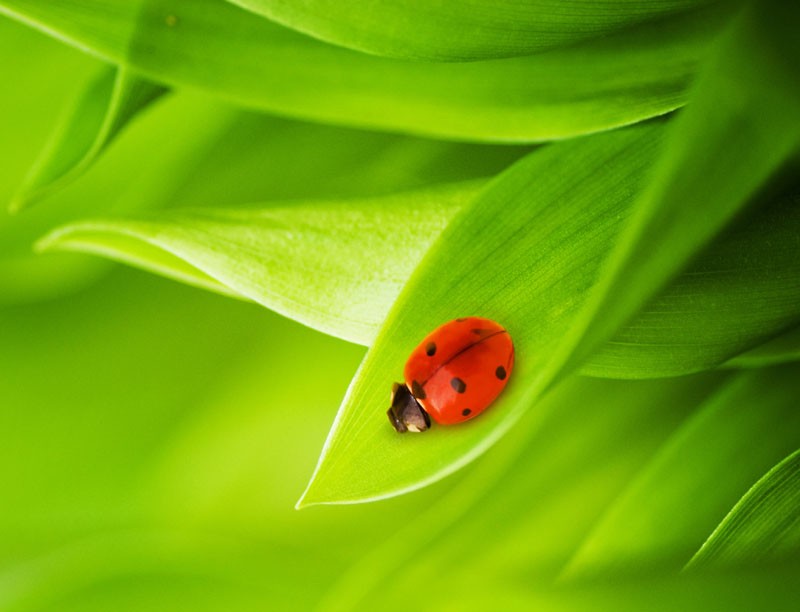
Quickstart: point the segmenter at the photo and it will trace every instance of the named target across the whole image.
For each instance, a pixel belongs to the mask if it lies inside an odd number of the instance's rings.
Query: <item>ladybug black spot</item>
[[[466,318],[457,318],[456,321],[458,322],[462,322],[466,320]]]
[[[498,366],[495,372],[496,377],[500,380],[504,380],[506,378],[507,374],[505,368],[502,366]]]
[[[453,389],[458,393],[464,393],[466,390],[466,383],[459,378],[455,378],[451,379],[450,383]]]
[[[412,393],[415,398],[424,400],[426,398],[426,394],[422,386],[415,379],[412,383]]]
[[[480,337],[482,337],[492,333],[492,330],[479,328],[475,328],[471,330],[472,333]]]
[[[470,414],[471,414],[471,409],[467,408],[462,410],[462,415],[466,417],[467,416]]]
[[[433,342],[428,342],[426,346],[425,351],[428,356],[434,356],[437,348],[435,343]]]

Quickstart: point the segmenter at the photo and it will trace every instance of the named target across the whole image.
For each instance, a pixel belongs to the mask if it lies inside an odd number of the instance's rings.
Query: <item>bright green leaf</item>
[[[321,39],[350,48],[392,57],[443,60],[469,60],[524,55],[598,36],[607,35],[617,29],[704,4],[702,0],[662,0],[647,3],[600,0],[578,3],[566,3],[550,0],[521,3],[510,0],[480,0],[469,2],[448,2],[441,0],[370,0],[359,2],[356,11],[351,3],[332,0],[228,0],[273,20]]]
[[[128,123],[166,92],[166,88],[139,77],[126,68],[107,67],[87,85],[54,132],[11,204],[11,211],[18,211],[68,183],[87,169]]]
[[[790,63],[775,52],[792,28],[770,25],[748,14],[738,19],[707,68],[694,93],[694,102],[674,125],[656,173],[643,194],[598,283],[595,276],[597,253],[589,255],[585,235],[571,230],[582,214],[594,221],[583,226],[597,228],[609,221],[616,202],[628,201],[639,191],[642,171],[655,151],[656,127],[619,131],[551,147],[519,164],[457,217],[430,251],[404,289],[355,378],[338,415],[302,503],[361,501],[395,495],[425,486],[467,464],[502,436],[553,382],[586,359],[593,349],[608,339],[744,208],[796,151],[800,141],[800,101]],[[490,412],[454,431],[438,428],[419,437],[397,436],[384,422],[387,389],[400,375],[405,358],[423,334],[447,319],[475,313],[504,323],[515,341],[518,359],[513,380]]]
[[[58,248],[98,253],[159,272],[191,284],[256,301],[276,311],[324,332],[367,345],[408,275],[459,207],[475,196],[483,181],[453,184],[376,198],[336,202],[306,203],[253,209],[183,210],[163,214],[152,220],[111,220],[77,223],[55,231],[38,244],[42,249]]]
[[[396,302],[352,384],[335,423],[305,501],[352,501],[381,497],[418,487],[453,471],[487,448],[528,406],[519,403],[527,379],[534,375],[551,346],[561,338],[558,322],[573,315],[580,296],[593,284],[598,265],[596,243],[607,244],[656,154],[664,125],[655,124],[559,143],[536,152],[509,169],[454,219],[421,263]],[[391,383],[402,375],[404,360],[423,335],[445,320],[475,313],[504,323],[514,339],[518,359],[512,380],[493,408],[477,420],[452,429],[436,428],[420,436],[398,436],[385,417]],[[604,180],[596,179],[602,167]],[[390,464],[392,469],[375,469]]]
[[[596,289],[554,358],[556,364],[563,360],[566,371],[579,364],[631,317],[711,239],[747,206],[778,172],[788,165],[800,148],[800,73],[796,68],[800,55],[792,23],[798,24],[800,17],[791,11],[780,21],[781,3],[766,3],[749,7],[735,21],[720,43],[698,80],[689,108],[678,118],[657,169],[618,244]],[[797,242],[796,234],[787,237],[791,244]],[[776,16],[769,12],[777,7]]]
[[[800,451],[796,451],[787,457],[767,473],[747,492],[718,526],[687,565],[687,569],[694,569],[757,561],[796,552],[800,546]]]
[[[596,376],[630,378],[679,375],[719,366],[729,358],[796,324],[800,316],[800,285],[795,281],[800,275],[800,259],[797,254],[800,231],[800,184],[772,201],[760,199],[760,206],[737,221],[699,254],[686,269],[581,366],[581,373]],[[780,346],[771,345],[763,348],[758,363],[790,361],[792,355]]]
[[[408,277],[442,229],[477,192],[480,183],[468,183],[369,199],[260,205],[241,209],[180,210],[146,218],[126,218],[79,221],[56,230],[39,242],[40,248],[94,253],[132,264],[197,286],[254,301],[329,334],[369,346]],[[598,377],[637,378],[680,375],[713,367],[797,320],[800,289],[794,281],[800,272],[795,240],[800,231],[800,212],[795,195],[781,197],[741,221],[712,245],[676,280],[581,368],[584,373]],[[575,217],[575,230],[587,233],[585,248],[595,251],[598,262],[611,247],[632,200],[615,208],[608,224],[596,225],[593,218]],[[426,229],[414,240],[397,240],[398,228],[409,225]],[[724,314],[715,308],[725,302]],[[770,353],[772,359],[781,360],[781,355]]]
[[[111,0],[84,0],[80,2],[1,0],[0,11],[90,49],[113,62],[131,67],[158,81],[201,88],[247,106],[325,122],[451,138],[490,141],[539,141],[582,134],[624,125],[673,110],[685,103],[685,92],[706,49],[730,9],[725,6],[623,30],[619,33],[537,55],[461,64],[407,62],[369,56],[322,43],[219,0],[194,0],[175,3],[164,0],[137,0],[120,4]]]

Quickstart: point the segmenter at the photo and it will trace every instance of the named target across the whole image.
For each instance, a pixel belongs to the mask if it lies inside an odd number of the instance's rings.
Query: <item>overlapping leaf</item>
[[[452,222],[404,289],[355,378],[341,408],[304,499],[306,503],[375,499],[418,488],[451,473],[486,449],[518,420],[553,382],[576,366],[614,333],[745,207],[796,151],[800,141],[800,97],[794,68],[783,55],[793,34],[786,22],[765,14],[771,6],[743,16],[729,32],[696,89],[694,103],[675,124],[657,170],[589,299],[585,294],[595,285],[594,266],[583,263],[585,238],[568,233],[562,218],[564,201],[607,203],[629,200],[636,192],[635,163],[643,164],[655,132],[629,130],[552,147],[538,158],[541,165],[519,165]],[[514,378],[491,412],[455,431],[437,430],[419,438],[398,437],[383,421],[384,394],[421,334],[443,321],[468,314],[486,315],[505,324],[516,341],[518,360]],[[602,181],[586,174],[590,160],[606,168]],[[570,263],[555,268],[547,257]],[[392,471],[376,470],[375,465],[393,465]],[[468,239],[468,252],[456,247]],[[589,216],[598,208],[580,207]],[[608,221],[607,211],[595,224]]]
[[[619,28],[705,4],[702,0],[665,0],[647,3],[620,3],[607,0],[565,4],[556,0],[542,0],[522,4],[511,0],[460,2],[447,2],[440,0],[370,0],[358,3],[358,10],[353,10],[353,5],[333,0],[306,0],[290,2],[283,0],[228,0],[264,16],[324,40],[351,48],[393,57],[450,60],[470,60],[528,54],[592,37],[605,35]]]
[[[79,98],[53,134],[10,206],[12,211],[19,210],[69,182],[90,166],[128,123],[166,92],[166,88],[139,77],[128,69],[107,67],[98,74],[86,87]]]
[[[133,264],[198,286],[257,302],[329,334],[369,346],[407,279],[432,243],[460,209],[477,195],[481,182],[447,185],[376,198],[264,204],[243,209],[223,208],[175,211],[145,218],[111,218],[82,221],[58,229],[39,242],[41,248],[95,253]],[[798,196],[790,192],[746,218],[710,246],[700,258],[582,367],[584,373],[603,377],[636,378],[678,375],[710,368],[796,322],[800,287],[791,281],[800,274],[794,239],[800,232]],[[609,214],[606,223],[597,225],[595,217],[572,215],[573,232],[584,235],[584,248],[595,254],[595,263],[611,248],[622,220],[627,217],[632,199],[608,209],[596,205],[597,214]],[[793,355],[778,346],[761,348],[762,360],[790,360]],[[719,303],[727,304],[724,315],[715,310]],[[547,244],[534,234],[530,237],[541,246]],[[637,170],[637,177],[647,170],[646,163]],[[405,238],[409,227],[414,239]],[[754,299],[763,306],[753,309]]]
[[[164,0],[138,0],[122,4],[108,0],[82,2],[2,0],[1,11],[88,48],[114,62],[133,68],[161,82],[202,88],[240,103],[279,113],[334,123],[452,138],[497,141],[537,141],[576,135],[628,124],[675,109],[684,103],[686,90],[710,41],[731,9],[722,7],[623,30],[615,34],[538,55],[461,64],[407,62],[369,56],[322,43],[218,0],[186,0],[177,4]]]
[[[235,210],[177,211],[149,220],[110,220],[78,223],[56,231],[39,243],[41,249],[55,248],[98,253],[144,267],[194,285],[253,300],[321,331],[367,345],[408,275],[457,209],[476,194],[483,182],[467,182],[377,198]]]
[[[800,451],[795,451],[763,476],[742,498],[719,525],[687,565],[687,569],[693,569],[734,564],[751,563],[795,553],[800,545]]]
[[[573,581],[600,573],[606,576],[621,572],[644,572],[665,567],[672,571],[681,567],[733,504],[761,474],[787,453],[800,446],[800,414],[796,409],[798,390],[796,365],[739,374],[714,394],[678,429],[611,506],[579,548],[562,575],[563,579]]]

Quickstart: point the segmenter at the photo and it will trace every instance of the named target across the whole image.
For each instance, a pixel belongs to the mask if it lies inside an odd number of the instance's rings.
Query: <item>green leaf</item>
[[[563,361],[565,371],[577,365],[628,320],[711,239],[737,215],[771,179],[790,163],[800,148],[800,73],[796,70],[800,50],[790,24],[799,24],[798,15],[790,9],[781,22],[782,4],[768,3],[750,5],[734,22],[698,80],[689,109],[676,121],[667,149],[627,229],[610,258],[607,269],[582,314],[578,317],[554,362]]]
[[[137,0],[120,4],[111,0],[85,0],[81,2],[1,0],[0,10],[163,83],[202,88],[238,103],[278,113],[332,123],[442,137],[488,141],[538,141],[572,136],[624,125],[673,110],[685,103],[685,92],[708,45],[731,9],[725,6],[626,29],[614,34],[538,55],[460,64],[410,62],[368,56],[317,41],[218,0],[193,0],[177,4],[163,0]]]
[[[596,376],[627,378],[680,375],[722,365],[736,364],[736,359],[725,361],[796,324],[800,315],[800,288],[795,281],[800,275],[800,258],[796,256],[800,231],[800,186],[793,186],[788,193],[773,199],[760,198],[758,207],[743,216],[698,254],[685,270],[635,315],[633,319],[589,357],[581,367],[581,373]],[[750,358],[744,357],[739,366],[749,363],[751,367],[792,360],[791,350],[770,344]]]
[[[146,218],[113,218],[79,221],[55,230],[39,242],[40,249],[88,252],[127,262],[190,284],[254,301],[329,334],[369,346],[406,280],[444,227],[478,191],[480,182],[428,188],[374,199],[263,204],[242,209],[223,208],[175,211]],[[782,196],[745,218],[708,247],[690,267],[582,367],[582,373],[600,377],[637,378],[680,375],[713,367],[797,321],[800,289],[793,281],[800,273],[795,240],[800,231],[800,209],[797,195]],[[594,252],[598,262],[613,245],[621,220],[626,218],[631,199],[619,206],[606,224],[597,225],[593,218],[574,216],[575,231],[587,234],[585,248]],[[415,240],[396,240],[398,228],[409,225],[424,229]],[[783,360],[781,355],[767,349],[771,359]],[[726,303],[724,314],[715,306]]]
[[[686,569],[717,567],[733,564],[752,563],[797,552],[800,545],[800,451],[795,451],[765,474],[739,501],[717,527],[687,565]]]
[[[516,576],[486,588],[474,587],[483,583],[482,570],[465,564],[458,578],[426,593],[425,604],[429,610],[446,609],[479,611],[489,609],[518,610],[546,610],[550,612],[595,612],[599,610],[611,610],[623,612],[715,611],[720,612],[763,610],[790,612],[796,609],[800,588],[796,579],[800,565],[794,562],[775,567],[762,567],[742,569],[719,574],[677,575],[671,574],[597,581],[563,587],[543,586]]]
[[[34,254],[33,243],[55,227],[100,214],[121,214],[170,206],[238,206],[255,201],[314,199],[322,197],[361,197],[496,174],[531,148],[527,147],[452,143],[296,122],[239,110],[199,94],[182,91],[171,95],[132,122],[88,169],[50,196],[46,206],[34,206],[15,216],[0,209],[0,304],[36,300],[75,290],[95,280],[110,267],[96,258],[74,253]],[[12,152],[0,166],[0,201],[9,201],[53,128],[46,118],[58,116],[60,107],[76,94],[74,81],[87,79],[103,65],[18,23],[0,17],[0,58],[5,62],[8,86],[19,94],[0,100],[0,125],[4,143]]]
[[[141,78],[126,68],[107,67],[88,84],[54,132],[10,205],[11,212],[18,211],[64,186],[87,169],[113,141],[125,126],[166,92],[166,88]]]
[[[576,376],[568,379],[543,400],[539,411],[529,414],[480,460],[461,471],[450,490],[444,491],[409,522],[397,526],[390,538],[343,574],[320,608],[324,610],[372,609],[383,600],[401,600],[406,584],[418,584],[434,573],[443,585],[460,582],[465,560],[477,554],[480,558],[484,585],[491,590],[506,582],[509,575],[523,575],[528,585],[550,584],[574,549],[604,509],[686,415],[718,388],[725,377],[717,373],[647,381],[615,381]],[[402,572],[403,582],[391,579]],[[365,507],[384,508],[384,503]],[[416,499],[417,494],[400,498]]]
[[[761,367],[789,361],[800,361],[800,327],[796,327],[771,340],[733,358],[724,364],[727,367]]]
[[[283,0],[228,0],[268,18],[326,41],[366,52],[401,58],[445,60],[471,60],[529,54],[593,37],[607,35],[617,29],[704,4],[695,0],[664,0],[648,3],[621,3],[607,0],[565,4],[556,0],[541,0],[523,4],[509,0],[455,3],[438,0],[369,0],[360,3],[356,12],[350,4],[329,0],[305,0],[290,2]]]
[[[312,202],[252,209],[182,210],[164,213],[151,220],[114,219],[76,223],[55,231],[38,243],[40,249],[65,249],[97,253],[150,269],[193,285],[249,299],[324,332],[367,345],[408,275],[459,207],[476,195],[484,181],[447,185],[375,198],[316,203]]]
[[[597,254],[587,247],[584,234],[571,230],[582,215],[593,220],[583,226],[597,228],[609,223],[617,202],[630,201],[641,187],[642,174],[654,154],[658,127],[623,130],[552,146],[515,167],[454,219],[417,269],[399,297],[348,391],[301,504],[365,501],[416,490],[455,471],[485,451],[523,415],[552,384],[583,361],[618,330],[746,206],[796,151],[800,140],[800,97],[791,62],[777,52],[793,29],[764,24],[759,13],[739,18],[710,62],[694,93],[694,103],[671,126],[671,138],[599,280],[595,277]],[[420,437],[398,437],[384,421],[387,391],[402,371],[405,358],[424,334],[446,320],[475,313],[502,322],[514,338],[518,360],[513,379],[491,410],[459,428],[438,428]]]
[[[730,507],[764,471],[800,444],[800,413],[796,408],[800,385],[797,365],[740,373],[706,400],[643,467],[627,488],[608,509],[574,555],[562,574],[562,578],[572,581],[599,573],[606,576],[624,572],[647,572],[654,568],[674,570],[681,567]]]
[[[9,215],[7,205],[43,146],[63,105],[78,93],[77,85],[102,67],[101,63],[36,31],[8,19],[0,18],[0,57],[5,95],[0,96],[0,139],[4,153],[0,167],[0,287],[0,304],[43,297],[51,297],[74,290],[94,281],[108,266],[84,256],[72,254],[62,254],[35,258],[31,257],[31,245],[34,239],[58,224],[66,222],[67,218],[54,219],[55,224],[40,223],[23,248],[16,247],[30,223]]]

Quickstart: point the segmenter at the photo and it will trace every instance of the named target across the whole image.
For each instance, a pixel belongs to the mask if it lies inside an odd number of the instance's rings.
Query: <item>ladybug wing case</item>
[[[425,337],[409,357],[404,372],[405,381],[414,396],[438,424],[453,424],[468,420],[483,411],[503,389],[513,366],[513,346],[509,334],[497,322],[477,317],[469,317],[452,321],[441,326]]]

